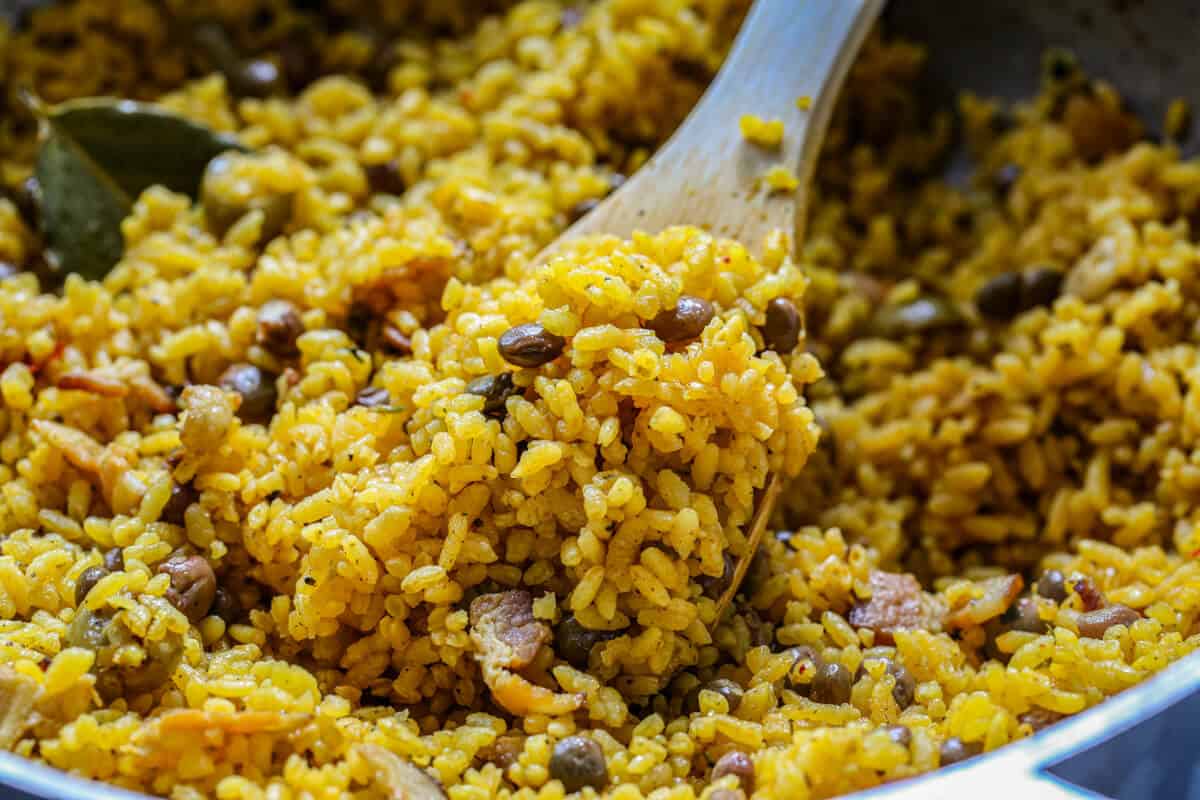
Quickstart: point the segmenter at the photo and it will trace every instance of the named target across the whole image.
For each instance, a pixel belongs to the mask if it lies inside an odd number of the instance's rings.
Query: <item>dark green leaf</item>
[[[90,279],[102,279],[123,254],[123,241],[120,225],[132,206],[129,196],[68,140],[52,136],[43,143],[35,168],[42,188],[41,203],[41,222],[55,267],[66,272],[74,272]]]
[[[41,190],[41,223],[53,261],[60,270],[79,274],[91,279],[102,279],[124,253],[120,226],[138,195],[154,184],[195,197],[206,165],[216,155],[230,149],[245,150],[234,140],[152,105],[123,100],[90,98],[72,101],[48,110],[35,105],[43,120],[42,144],[35,171]]]
[[[153,105],[127,100],[88,98],[62,104],[52,110],[49,122],[55,134],[72,139],[133,198],[151,186],[158,185],[196,198],[205,166],[217,155],[230,149],[245,150],[233,137],[216,133],[205,127]]]

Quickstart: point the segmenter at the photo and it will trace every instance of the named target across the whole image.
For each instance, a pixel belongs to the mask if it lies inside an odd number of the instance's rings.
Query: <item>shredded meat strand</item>
[[[942,603],[935,597],[923,591],[919,582],[912,575],[874,570],[870,574],[871,597],[852,608],[848,619],[852,626],[869,628],[875,631],[878,643],[892,645],[894,631],[917,629],[938,632],[942,630],[945,613]]]
[[[124,474],[130,470],[130,462],[117,447],[105,447],[80,430],[64,425],[43,420],[33,420],[30,424],[32,429],[52,447],[61,452],[68,462],[97,481],[107,501],[111,504],[114,489]]]
[[[126,383],[117,378],[92,371],[70,372],[59,377],[56,382],[58,389],[82,391],[103,396],[117,398],[124,398],[129,392],[129,388]]]
[[[139,375],[129,378],[128,384],[131,394],[156,413],[173,413],[176,409],[176,403],[163,387],[150,377],[143,375]]]
[[[1014,574],[986,579],[978,584],[982,591],[981,596],[970,600],[962,607],[954,610],[947,619],[948,626],[952,628],[964,628],[982,625],[988,621],[1004,614],[1020,594],[1024,586],[1024,579],[1019,575]]]

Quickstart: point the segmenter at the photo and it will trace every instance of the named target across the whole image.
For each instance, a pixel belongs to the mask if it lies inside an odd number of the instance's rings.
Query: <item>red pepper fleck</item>
[[[30,361],[25,362],[29,365],[31,373],[36,375],[47,366],[54,361],[61,357],[65,350],[66,344],[64,340],[58,340],[55,345],[54,349],[49,356],[40,362],[34,363]]]

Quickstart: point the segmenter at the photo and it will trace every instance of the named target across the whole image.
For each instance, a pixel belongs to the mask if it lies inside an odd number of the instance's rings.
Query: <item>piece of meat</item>
[[[0,750],[11,750],[34,722],[33,709],[42,689],[35,680],[4,665],[0,670]]]
[[[376,782],[386,790],[389,800],[445,800],[446,795],[440,783],[428,773],[407,760],[380,745],[370,744],[360,744],[355,747],[358,753],[374,770]]]
[[[406,625],[413,636],[424,636],[429,634],[429,619],[432,608],[429,604],[421,603],[410,610],[405,620]]]
[[[382,316],[392,308],[416,306],[431,297],[440,295],[440,289],[453,265],[452,259],[433,257],[417,257],[400,266],[388,268],[373,281],[356,288],[355,299],[366,304],[377,315]]]
[[[1116,625],[1128,626],[1139,620],[1142,616],[1140,612],[1122,604],[1115,604],[1079,614],[1076,619],[1076,624],[1081,636],[1098,639],[1104,638],[1106,631]]]
[[[69,463],[88,475],[98,483],[107,502],[111,504],[114,490],[118,482],[131,467],[121,448],[112,445],[106,447],[98,443],[87,434],[75,428],[44,420],[33,420],[30,424],[31,429],[45,440],[52,447],[60,451]]]
[[[552,638],[548,625],[533,618],[532,596],[522,589],[503,592],[482,595],[473,601],[469,609],[470,636],[476,648],[476,658],[480,664],[483,678],[495,701],[512,714],[522,716],[533,713],[552,714],[570,713],[582,705],[583,695],[561,694],[535,684],[513,671],[529,666],[536,657],[539,649]]]
[[[61,452],[68,462],[80,470],[93,475],[98,475],[105,448],[85,433],[75,428],[60,424],[43,420],[33,420],[30,424],[31,429],[45,439],[50,446]]]
[[[176,409],[176,402],[167,391],[151,377],[144,375],[135,375],[128,379],[128,384],[131,394],[156,413],[173,413]]]
[[[58,389],[80,391],[107,397],[122,398],[130,396],[144,404],[156,413],[171,413],[176,409],[175,402],[165,389],[147,375],[134,373],[127,369],[121,374],[113,375],[96,370],[74,371],[63,374],[55,381]]]
[[[531,664],[541,646],[552,640],[551,632],[548,626],[534,618],[531,595],[522,589],[478,596],[471,604],[469,613],[473,636],[478,635],[486,644],[486,648],[499,666],[519,670]]]
[[[479,757],[482,761],[494,764],[506,771],[512,764],[516,763],[523,749],[525,740],[523,736],[512,734],[506,734],[500,736],[489,746],[480,751]]]
[[[947,618],[947,626],[953,628],[964,628],[982,625],[988,621],[1004,614],[1020,594],[1025,582],[1020,575],[1012,574],[987,579],[977,584],[983,590],[981,595],[968,601],[965,605],[952,611]]]
[[[945,609],[939,600],[922,589],[920,584],[913,575],[873,570],[869,577],[871,597],[851,608],[848,619],[852,626],[871,628],[876,634],[876,641],[881,644],[894,644],[893,632],[900,630],[920,629],[935,632],[942,631]]]
[[[121,398],[126,396],[129,392],[129,387],[120,379],[94,371],[79,371],[62,374],[56,381],[56,386],[60,389],[82,391],[108,397]]]

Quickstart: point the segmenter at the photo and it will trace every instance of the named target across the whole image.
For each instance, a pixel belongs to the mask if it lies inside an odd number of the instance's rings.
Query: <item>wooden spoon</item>
[[[667,142],[617,190],[567,230],[541,254],[544,259],[563,241],[584,235],[607,233],[627,237],[636,230],[656,232],[672,225],[691,224],[757,247],[766,233],[779,228],[799,236],[803,225],[805,193],[839,90],[861,44],[886,0],[755,0],[721,70],[694,109]],[[779,149],[762,148],[743,139],[738,122],[745,114],[784,121],[785,135]],[[771,193],[761,190],[761,175],[773,164],[791,168],[801,183],[796,193]]]
[[[839,90],[861,44],[886,0],[755,0],[720,72],[683,124],[657,153],[615,192],[561,235],[538,258],[549,258],[561,243],[578,236],[605,233],[627,237],[636,230],[657,231],[675,224],[692,224],[756,247],[771,230],[788,230],[797,242],[803,234],[806,191]],[[756,509],[748,528],[747,547],[737,564],[729,586],[718,600],[716,620],[720,621],[739,589],[768,525],[783,483],[778,475],[770,475],[756,498]],[[784,139],[779,149],[762,148],[743,139],[738,122],[745,114],[784,121]],[[769,193],[761,187],[763,173],[773,165],[784,165],[796,174],[801,187],[793,193]]]

